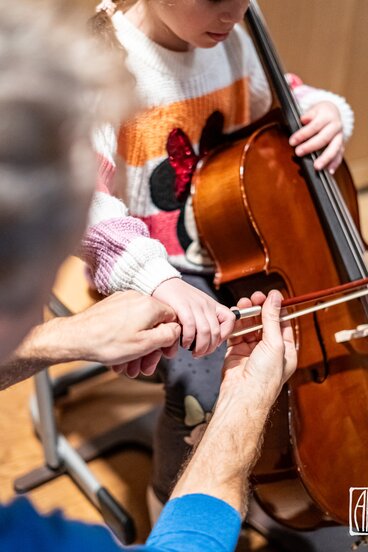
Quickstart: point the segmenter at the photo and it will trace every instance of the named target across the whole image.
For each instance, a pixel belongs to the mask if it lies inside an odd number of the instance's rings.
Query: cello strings
[[[362,277],[367,275],[365,264],[362,255],[365,249],[362,241],[358,233],[354,222],[349,211],[348,211],[345,203],[335,181],[323,171],[321,171],[320,176],[322,184],[328,196],[333,209],[343,231],[346,239],[355,258],[356,263],[360,270]]]

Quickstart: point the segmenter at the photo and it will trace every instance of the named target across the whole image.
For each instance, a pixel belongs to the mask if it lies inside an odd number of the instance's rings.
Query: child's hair
[[[18,3],[9,10],[8,6],[0,7],[0,270],[0,312],[17,310],[26,307],[32,300],[37,281],[50,263],[55,264],[57,259],[66,254],[84,228],[86,210],[94,188],[96,176],[95,158],[90,143],[91,130],[96,123],[97,109],[95,95],[105,94],[104,101],[98,104],[108,107],[108,113],[100,111],[100,117],[104,120],[119,111],[118,104],[127,92],[120,56],[118,67],[112,53],[107,55],[96,41],[83,35],[81,20],[72,13],[72,21],[61,23],[59,12],[34,1],[28,5]],[[65,20],[67,2],[63,0],[63,14]],[[35,8],[39,14],[34,17]]]
[[[111,20],[113,13],[118,9],[125,11],[137,2],[137,0],[102,0],[97,6],[95,15],[90,18],[88,24],[90,31],[96,36],[103,40],[103,41],[108,47],[117,48],[123,48],[116,38]]]

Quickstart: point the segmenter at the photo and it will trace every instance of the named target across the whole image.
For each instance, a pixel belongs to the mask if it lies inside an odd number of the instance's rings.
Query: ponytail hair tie
[[[102,1],[96,8],[96,12],[98,13],[102,11],[105,11],[110,18],[115,12],[117,7],[116,3],[111,0],[102,0]]]

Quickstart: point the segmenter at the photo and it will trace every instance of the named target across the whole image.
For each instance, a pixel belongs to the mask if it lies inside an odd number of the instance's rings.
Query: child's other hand
[[[301,121],[304,126],[293,134],[290,138],[289,142],[291,146],[296,146],[295,153],[300,157],[325,148],[323,152],[314,163],[314,168],[317,170],[327,169],[332,175],[342,161],[344,150],[343,130],[341,117],[338,109],[335,104],[329,101],[323,101],[318,103],[301,116]]]
[[[188,284],[179,278],[173,278],[164,282],[158,286],[152,295],[157,299],[171,306],[176,313],[179,321],[182,326],[182,346],[188,349],[195,340],[195,346],[193,352],[193,356],[198,357],[211,353],[232,333],[235,322],[235,317],[231,310],[217,302],[205,293]]]

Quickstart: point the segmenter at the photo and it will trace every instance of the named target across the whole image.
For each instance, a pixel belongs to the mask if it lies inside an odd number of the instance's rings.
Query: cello
[[[287,297],[310,294],[318,290],[333,288],[368,276],[365,247],[359,231],[359,218],[355,188],[345,162],[338,170],[334,179],[327,171],[315,171],[313,166],[317,153],[297,158],[288,142],[289,135],[301,128],[299,108],[286,82],[282,68],[256,3],[252,1],[246,15],[247,23],[269,78],[275,99],[274,108],[266,117],[244,129],[237,140],[226,143],[212,151],[199,162],[192,183],[192,198],[195,218],[201,241],[216,264],[215,285],[228,285],[236,297],[247,295],[256,289],[268,290],[276,287]],[[330,523],[349,524],[349,488],[368,487],[368,343],[368,338],[353,331],[368,322],[368,297],[361,297],[356,300],[321,309],[295,321],[293,325],[298,352],[298,369],[283,390],[266,433],[263,450],[253,474],[255,495],[265,511],[280,523],[295,529],[310,529]],[[340,342],[336,337],[346,330],[352,337]],[[221,186],[216,185],[221,174]]]

